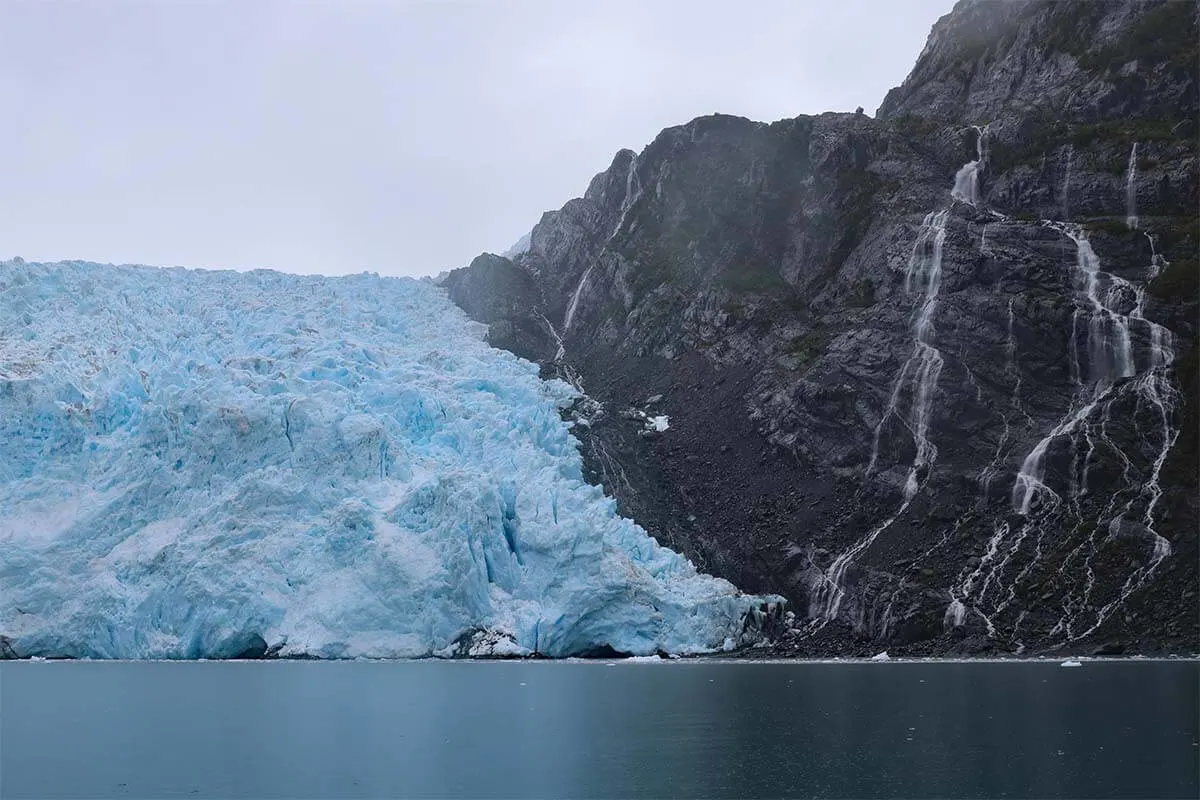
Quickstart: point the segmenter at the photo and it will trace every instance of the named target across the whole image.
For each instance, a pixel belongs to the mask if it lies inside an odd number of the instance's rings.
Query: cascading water
[[[565,339],[571,327],[585,288],[595,266],[595,262],[585,269],[568,303],[563,319],[561,333],[545,315],[538,315],[548,329],[556,344],[554,361],[558,375],[581,394],[584,402],[590,406],[592,414],[599,413],[602,408],[600,403],[586,394],[578,373],[565,359],[566,351]],[[620,207],[620,216],[607,240],[606,245],[612,241],[623,226],[629,211],[641,196],[642,188],[637,173],[638,155],[634,154],[631,158],[626,177],[624,194]],[[611,462],[611,456],[605,455]]]
[[[1060,196],[1061,215],[1063,220],[1070,220],[1069,199],[1070,183],[1071,179],[1073,156],[1074,152],[1073,145],[1067,144],[1064,149],[1066,162],[1065,166],[1064,175]]]
[[[969,204],[976,207],[980,205],[979,173],[985,163],[986,155],[986,137],[988,126],[971,126],[976,133],[976,159],[965,164],[958,172],[955,177],[955,182],[951,192],[952,198]]]
[[[854,560],[903,514],[919,490],[922,473],[936,460],[937,450],[928,437],[934,391],[944,362],[941,353],[933,344],[934,329],[932,324],[941,278],[941,263],[948,209],[926,215],[909,261],[905,279],[905,292],[921,291],[922,296],[915,310],[913,327],[914,349],[895,381],[887,409],[876,428],[868,475],[873,471],[877,461],[881,433],[887,421],[898,414],[897,407],[904,390],[908,389],[913,398],[906,425],[913,433],[916,452],[905,481],[904,498],[898,511],[834,560],[814,594],[809,615],[824,622],[838,617],[845,594],[845,575]],[[861,624],[861,616],[855,622]]]
[[[565,344],[560,334],[554,326],[544,314],[538,313],[537,315],[549,331],[556,344],[556,352],[554,358],[556,364],[561,362],[565,354]]]
[[[608,238],[610,243],[623,226],[630,210],[640,197],[642,192],[640,180],[637,174],[638,157],[635,153],[631,158],[626,178],[625,192],[620,208],[620,215],[617,222]],[[569,331],[579,304],[583,291],[595,265],[591,264],[583,273],[568,304],[564,317],[561,334],[555,333],[559,349],[555,359],[560,361],[565,352],[563,341]]]
[[[1027,516],[1039,492],[1050,491],[1043,482],[1047,449],[1056,438],[1073,434],[1109,393],[1115,381],[1134,375],[1133,349],[1129,326],[1131,315],[1118,310],[1136,293],[1131,284],[1123,279],[1101,271],[1099,259],[1079,226],[1048,222],[1049,227],[1058,230],[1075,243],[1077,256],[1073,276],[1075,285],[1082,297],[1073,314],[1070,356],[1073,369],[1081,386],[1074,408],[1027,456],[1018,472],[1012,495],[1014,508]],[[1081,323],[1085,331],[1084,346],[1081,352],[1079,331]]]
[[[913,352],[903,366],[893,386],[888,405],[875,430],[872,451],[867,470],[868,475],[874,472],[878,459],[881,436],[888,421],[897,415],[901,397],[907,388],[913,396],[907,427],[913,432],[916,453],[905,483],[905,500],[910,500],[917,492],[920,471],[936,458],[936,448],[928,439],[933,394],[944,362],[940,352],[933,344],[934,335],[933,318],[940,288],[942,253],[949,210],[942,210],[926,215],[909,261],[905,279],[905,292],[921,291],[922,296],[914,311],[912,328],[914,344]]]
[[[934,389],[944,362],[940,352],[933,344],[934,335],[933,318],[940,288],[942,253],[949,210],[926,214],[908,264],[905,279],[905,292],[920,291],[922,295],[914,311],[912,328],[914,344],[913,352],[903,366],[893,386],[888,405],[876,428],[867,473],[873,473],[878,460],[880,440],[886,423],[898,414],[897,408],[904,390],[909,389],[913,396],[908,427],[913,431],[917,452],[905,483],[905,498],[910,499],[917,492],[917,473],[936,457],[936,450],[927,437]]]
[[[1168,264],[1163,256],[1157,252],[1157,236],[1146,231],[1145,235],[1149,243],[1151,254],[1151,263],[1148,277],[1151,279],[1156,278]]]
[[[1146,319],[1144,315],[1145,289],[1140,287],[1136,293],[1136,303],[1129,317],[1148,328],[1148,355],[1149,369],[1140,375],[1134,385],[1139,399],[1145,400],[1156,412],[1161,429],[1161,441],[1151,469],[1150,476],[1143,488],[1143,495],[1148,497],[1142,520],[1146,528],[1154,532],[1153,512],[1162,494],[1159,478],[1162,467],[1180,432],[1172,423],[1172,417],[1179,401],[1179,395],[1170,379],[1169,370],[1175,359],[1174,336],[1166,327]],[[1154,238],[1148,234],[1152,251],[1151,275],[1156,275],[1168,263],[1154,251]],[[1160,560],[1171,553],[1170,543],[1155,532],[1155,554]],[[1125,508],[1126,513],[1132,510],[1133,500]]]
[[[936,449],[928,439],[933,397],[943,364],[941,353],[933,344],[934,335],[933,318],[940,288],[942,254],[948,210],[943,210],[927,217],[925,236],[918,241],[919,257],[911,260],[906,278],[906,292],[923,291],[924,295],[917,312],[914,330],[915,347],[913,357],[916,361],[913,383],[914,395],[912,419],[917,450],[905,484],[905,499],[910,501],[919,489],[918,474],[936,459]]]
[[[949,208],[927,213],[922,223],[905,273],[905,292],[919,294],[912,316],[913,349],[894,382],[887,406],[874,432],[872,449],[866,472],[868,476],[875,472],[883,432],[889,421],[900,417],[899,407],[904,396],[912,397],[907,416],[901,421],[912,434],[915,453],[906,475],[901,505],[896,512],[835,559],[813,588],[810,598],[809,616],[818,628],[840,615],[846,595],[846,575],[851,565],[885,531],[903,515],[919,491],[937,457],[937,448],[929,439],[934,397],[945,359],[935,344],[934,317],[941,285],[943,252]],[[979,172],[986,159],[986,127],[977,128],[976,159],[960,168],[951,191],[951,198],[979,207]],[[852,622],[860,629],[865,621],[865,609],[859,608]],[[884,612],[885,623],[890,612]]]
[[[962,625],[970,611],[980,616],[991,636],[1002,623],[1013,638],[1029,612],[1026,608],[1009,623],[1001,617],[1012,612],[1019,589],[1027,593],[1039,567],[1045,569],[1052,553],[1058,566],[1050,581],[1066,590],[1062,612],[1050,635],[1072,641],[1091,634],[1146,582],[1171,551],[1171,544],[1155,530],[1155,508],[1162,495],[1159,473],[1179,434],[1176,414],[1180,398],[1169,373],[1175,357],[1172,332],[1144,317],[1145,289],[1105,271],[1080,226],[1046,220],[1045,225],[1065,235],[1076,247],[1072,274],[1076,303],[1068,351],[1077,391],[1066,414],[1024,458],[1013,486],[1011,502],[1022,521],[1015,533],[1008,522],[1000,523],[975,569],[964,570],[951,593],[945,619],[947,627]],[[1148,552],[1119,585],[1110,583],[1111,576],[1095,567],[1107,548],[1132,546],[1115,544],[1122,537],[1140,537]],[[1099,452],[1105,452],[1121,470],[1118,486],[1106,485],[1104,494],[1089,495],[1089,472]],[[1123,447],[1112,437],[1111,424],[1123,416],[1132,417],[1137,442]],[[1045,471],[1051,453],[1070,464],[1065,484],[1052,489]],[[1166,266],[1148,233],[1151,249],[1150,278]]]
[[[1136,209],[1136,180],[1138,143],[1135,141],[1132,145],[1127,167],[1126,198],[1126,205],[1127,215],[1126,219],[1127,227],[1131,230],[1137,229],[1139,222]]]
[[[610,243],[623,226],[629,211],[641,196],[642,192],[642,186],[637,171],[639,156],[635,154],[631,159],[627,172],[625,192],[622,202],[620,216],[609,238]]]
[[[1078,305],[1073,315],[1072,360],[1079,365],[1079,381],[1103,388],[1116,380],[1134,375],[1133,352],[1129,326],[1130,314],[1120,312],[1136,295],[1136,290],[1128,281],[1100,270],[1100,262],[1080,227],[1071,225],[1052,226],[1070,239],[1076,246],[1077,258],[1074,276],[1076,286],[1085,301]],[[1085,326],[1086,358],[1081,360],[1078,338],[1078,331],[1081,323]],[[1086,364],[1087,374],[1082,371]]]
[[[582,275],[569,303],[564,318],[562,335],[565,336],[569,330],[581,297],[582,292],[590,275],[594,265],[587,268]]]

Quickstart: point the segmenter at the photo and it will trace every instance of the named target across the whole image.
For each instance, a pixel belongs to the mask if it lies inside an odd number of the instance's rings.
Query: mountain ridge
[[[1200,649],[1195,589],[1196,135],[1194,3],[982,3],[965,0],[937,22],[910,76],[886,97],[877,116],[831,113],[763,123],[715,114],[664,130],[640,153],[622,149],[582,196],[543,216],[515,260],[484,255],[442,284],[466,313],[491,325],[488,339],[581,386],[599,408],[579,412],[586,466],[622,508],[661,540],[745,589],[781,593],[806,618],[780,652],[865,654],[883,644],[920,653]],[[652,412],[670,416],[670,430],[648,433],[639,422]],[[1116,510],[1095,499],[1101,491],[1118,498]]]

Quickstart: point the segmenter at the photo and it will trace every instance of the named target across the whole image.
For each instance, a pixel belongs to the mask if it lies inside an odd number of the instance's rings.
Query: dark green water
[[[0,667],[0,797],[172,797],[321,798],[366,797],[775,797],[1195,797],[1200,794],[1197,662],[1091,662],[1075,669],[1040,663],[626,663],[608,667],[602,663],[90,663],[9,663]]]

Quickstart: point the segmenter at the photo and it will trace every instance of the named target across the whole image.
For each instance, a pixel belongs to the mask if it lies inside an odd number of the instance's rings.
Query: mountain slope
[[[717,115],[664,131],[639,154],[623,150],[581,197],[542,217],[525,252],[509,260],[487,255],[444,281],[452,300],[491,326],[491,341],[528,357],[586,390],[584,453],[590,475],[657,538],[748,590],[783,593],[802,619],[787,645],[800,652],[867,652],[882,645],[913,652],[1197,649],[1200,645],[1197,609],[1196,392],[1196,4],[1179,2],[964,2],[936,24],[913,72],[885,101],[877,117],[831,113],[766,124]],[[667,431],[647,429],[650,416],[667,416]]]

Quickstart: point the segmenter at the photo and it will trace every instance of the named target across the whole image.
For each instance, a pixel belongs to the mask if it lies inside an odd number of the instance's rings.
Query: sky
[[[718,111],[764,121],[862,106],[870,113],[911,68],[934,21],[951,8],[954,0],[654,0],[306,0],[205,2],[201,0],[0,0],[0,236],[0,256],[237,269],[270,268],[299,273],[425,275],[464,265],[481,252],[503,252],[549,211],[578,196],[622,147],[640,150],[663,128]]]

